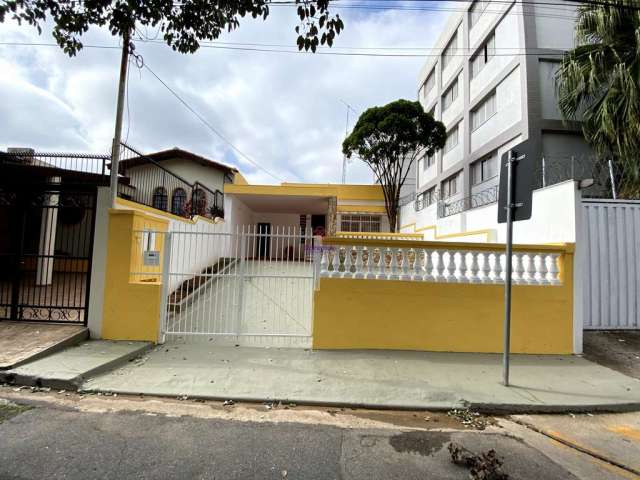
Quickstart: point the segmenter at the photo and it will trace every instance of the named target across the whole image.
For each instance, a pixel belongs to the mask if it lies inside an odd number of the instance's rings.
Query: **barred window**
[[[185,214],[185,207],[187,199],[186,191],[182,188],[178,188],[174,189],[172,196],[172,203],[171,212],[176,215],[181,215]]]
[[[160,186],[155,188],[152,195],[152,207],[161,210],[166,211],[168,206],[168,199],[167,190],[163,187]]]
[[[380,232],[381,224],[381,215],[376,215],[359,214],[357,215],[351,214],[345,215],[343,214],[341,218],[341,231],[348,232]]]

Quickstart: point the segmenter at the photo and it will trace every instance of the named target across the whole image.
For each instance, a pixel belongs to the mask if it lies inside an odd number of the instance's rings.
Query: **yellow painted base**
[[[337,279],[322,278],[315,293],[313,343],[314,349],[385,349],[430,351],[499,353],[503,347],[504,290],[502,285],[460,284],[375,280]],[[513,286],[512,327],[511,344],[513,353],[544,354],[571,354],[573,347],[572,298],[570,285],[559,286]]]
[[[112,209],[109,213],[109,232],[107,246],[107,266],[105,276],[105,288],[102,333],[102,338],[114,340],[136,340],[157,342],[159,333],[161,286],[158,281],[138,281],[140,280],[159,279],[161,267],[152,267],[145,277],[134,276],[130,273],[142,270],[142,243],[141,230],[166,231],[168,221],[137,211]],[[162,235],[158,234],[155,248],[162,252]]]

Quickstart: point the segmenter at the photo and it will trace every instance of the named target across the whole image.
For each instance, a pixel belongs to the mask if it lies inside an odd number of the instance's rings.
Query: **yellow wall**
[[[149,230],[163,232],[167,230],[168,221],[137,211],[111,209],[109,213],[109,232],[107,244],[107,263],[105,275],[105,288],[102,333],[102,338],[117,340],[143,340],[157,342],[159,329],[161,291],[160,276],[161,267],[143,267],[141,259],[142,253],[142,235],[136,230]],[[163,234],[157,234],[155,249],[162,252]],[[148,274],[137,276],[131,274],[136,271],[144,271]]]
[[[280,185],[256,185],[234,184],[225,184],[224,193],[259,195],[296,196],[331,197],[336,197],[338,201],[357,200],[369,200],[384,201],[384,195],[380,185],[357,185],[323,184],[283,183]]]
[[[504,313],[504,285],[465,284],[356,279],[322,278],[315,293],[313,336],[313,349],[385,349],[464,352],[502,352],[502,333]],[[561,276],[563,284],[559,286],[539,286],[517,285],[513,287],[511,344],[513,353],[546,354],[568,354],[573,352],[573,251],[569,247],[561,258]]]

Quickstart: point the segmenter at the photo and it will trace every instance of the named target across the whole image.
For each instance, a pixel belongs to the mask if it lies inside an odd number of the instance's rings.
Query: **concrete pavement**
[[[92,376],[111,370],[144,353],[153,345],[149,342],[145,342],[96,340],[97,341],[88,341],[6,371],[0,371],[0,380],[21,385],[31,385],[61,389],[74,390],[78,388],[84,380]]]
[[[479,409],[527,412],[621,410],[640,409],[640,381],[580,358],[569,356],[512,356],[512,387],[501,386],[501,359],[500,355],[374,351],[310,351],[298,349],[269,349],[221,347],[198,344],[165,345],[155,348],[140,361],[89,380],[82,387],[85,391],[126,393],[167,396],[177,396],[254,401],[274,400],[310,404],[330,404],[382,408],[447,409],[470,405]]]

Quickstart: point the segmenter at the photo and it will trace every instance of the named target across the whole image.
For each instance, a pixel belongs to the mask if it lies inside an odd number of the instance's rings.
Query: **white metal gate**
[[[163,332],[167,340],[178,337],[203,337],[219,343],[300,347],[310,347],[314,276],[313,249],[314,239],[309,232],[301,232],[299,227],[262,227],[246,226],[230,233],[174,232],[168,234],[164,252],[171,252],[163,283],[167,286],[162,318]]]
[[[612,200],[583,200],[584,240],[583,292],[584,304],[584,329],[640,329],[640,238],[640,201]]]

